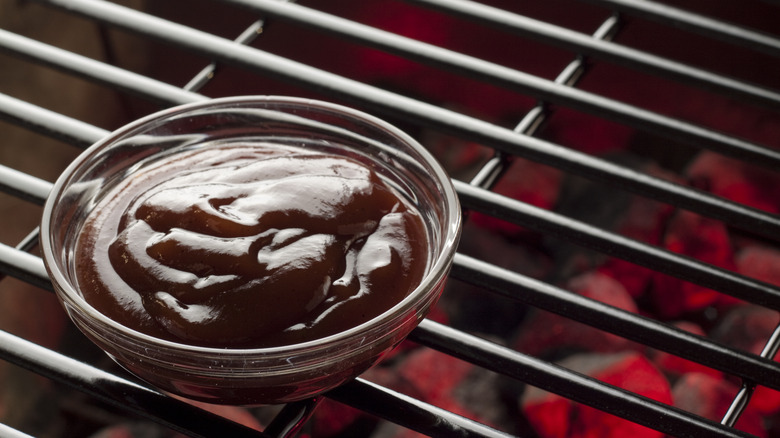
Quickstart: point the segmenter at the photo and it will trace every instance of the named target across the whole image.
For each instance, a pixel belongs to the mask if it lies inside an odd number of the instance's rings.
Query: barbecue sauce
[[[102,199],[87,219],[77,242],[77,277],[84,298],[99,311],[123,325],[155,337],[198,346],[233,348],[273,347],[318,339],[363,323],[393,307],[421,282],[427,263],[427,234],[419,213],[366,165],[348,157],[287,146],[260,143],[239,145],[214,145],[161,158],[124,179]]]

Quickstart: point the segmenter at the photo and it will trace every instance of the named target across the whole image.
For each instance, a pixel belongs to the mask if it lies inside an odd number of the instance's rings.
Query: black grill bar
[[[780,239],[780,219],[776,216],[692,189],[649,176],[536,138],[521,135],[486,122],[361,83],[268,53],[248,47],[107,2],[88,0],[35,0],[109,23],[252,71],[264,73],[369,106],[378,111],[417,123],[423,122],[429,126],[470,139],[503,151],[556,167],[562,170],[607,183],[718,219],[729,224],[774,240]],[[572,89],[564,86],[557,88]]]
[[[728,410],[725,414],[721,423],[728,426],[733,427],[741,415],[748,403],[756,387],[756,382],[749,378],[743,378],[743,383],[739,391],[736,395]],[[760,355],[762,357],[772,360],[780,350],[780,323],[775,329],[765,345]]]
[[[780,101],[780,93],[719,75],[678,62],[610,42],[593,39],[584,34],[478,3],[468,0],[406,0],[412,3],[424,5],[468,19],[480,21],[491,26],[499,27],[516,34],[539,40],[586,55],[682,81],[686,83],[737,97],[745,98],[775,109]],[[761,36],[749,31],[726,23],[710,20],[709,24],[715,33],[722,37],[738,35],[745,39],[758,39],[763,42],[762,47],[772,47],[772,55],[778,55],[777,49],[780,45],[779,40],[766,36]],[[638,3],[636,2],[619,2],[624,5]],[[638,2],[645,5],[650,2]],[[600,3],[610,3],[608,0]]]
[[[273,0],[226,0],[249,10],[305,25],[424,63],[439,67],[516,91],[529,94],[549,102],[568,106],[612,119],[637,128],[685,141],[745,160],[750,160],[763,165],[777,167],[780,162],[780,152],[724,135],[610,99],[562,85],[509,68],[390,33],[292,3],[284,3]],[[577,40],[628,50],[624,47],[558,27],[545,24],[552,27],[544,32],[558,36],[570,33],[577,35]],[[757,88],[756,95],[773,97],[773,92]],[[780,94],[776,94],[770,105],[774,108],[780,107]],[[636,57],[656,59],[647,53],[630,51]],[[510,14],[495,9],[496,14],[506,19]],[[722,76],[705,73],[709,76],[725,80]],[[584,50],[589,57],[595,55]],[[447,0],[447,4],[451,6],[454,2]],[[515,16],[519,19],[528,20],[524,17]],[[486,6],[473,3],[481,8]],[[579,51],[583,47],[573,47]],[[732,94],[736,90],[728,89]]]
[[[599,409],[666,433],[671,433],[677,436],[747,437],[751,435],[708,420],[695,417],[686,412],[615,387],[603,388],[601,382],[558,366],[534,358],[426,319],[412,334],[410,339],[418,341],[448,354],[464,359],[488,369],[502,373],[533,385],[543,387],[548,390]]]
[[[0,436],[7,438],[32,438],[31,436],[24,433],[16,429],[10,427],[0,422]]]
[[[732,349],[668,325],[592,300],[587,299],[567,291],[458,253],[453,268],[452,277],[476,285],[503,296],[551,312],[563,315],[567,317],[655,348],[711,367],[779,390],[780,382],[776,377],[780,371],[780,364],[771,360],[773,356],[757,356]]]
[[[0,190],[13,195],[30,202],[40,205],[44,204],[51,188],[51,184],[43,180],[0,164]]]
[[[44,290],[53,291],[53,287],[49,279],[41,258],[4,244],[0,243],[0,270],[5,274],[19,279],[34,285]]]
[[[265,434],[275,437],[292,437],[296,435],[310,418],[316,408],[323,399],[322,395],[310,399],[289,403],[285,405],[264,430]]]
[[[49,110],[47,110],[19,99],[0,93],[0,118],[50,137],[82,148],[86,148],[100,138],[106,135],[107,131],[94,126]]]
[[[702,263],[688,257],[633,240],[537,207],[456,181],[455,182],[461,202],[467,208],[483,212],[495,217],[545,233],[567,239],[586,247],[653,269],[663,271],[683,279],[759,304],[775,309],[780,311],[780,291],[778,287],[748,278],[724,269]]]
[[[674,26],[727,42],[739,45],[775,56],[780,56],[780,41],[775,37],[693,13],[671,6],[651,1],[638,2],[627,0],[583,0],[618,11],[667,24],[674,22]]]
[[[755,388],[755,385],[748,381],[745,381],[733,401],[728,410],[724,415],[721,423],[729,427],[734,427],[736,423],[747,406]]]
[[[326,393],[327,396],[341,403],[352,406],[399,424],[410,424],[413,430],[431,436],[456,437],[465,437],[506,438],[512,436],[481,424],[453,414],[443,409],[432,407],[414,398],[388,389],[368,381],[359,378]],[[396,409],[387,409],[388,405],[396,406]]]
[[[262,438],[267,435],[170,397],[121,377],[96,368],[8,333],[0,330],[0,358],[86,393],[114,406],[152,420],[193,437],[210,437],[221,436]],[[182,421],[173,423],[158,414],[163,412]]]
[[[142,98],[165,105],[189,103],[207,98],[202,95],[163,83],[148,77],[138,74],[71,52],[27,38],[5,30],[0,29],[0,49],[16,56],[90,80],[103,84]]]

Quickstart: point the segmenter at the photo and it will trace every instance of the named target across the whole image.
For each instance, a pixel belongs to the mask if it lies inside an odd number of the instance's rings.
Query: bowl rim
[[[409,135],[388,122],[359,110],[338,104],[314,99],[287,96],[260,95],[256,96],[235,96],[210,99],[170,107],[135,120],[113,131],[87,148],[62,172],[53,185],[43,209],[40,238],[43,262],[58,295],[68,306],[127,339],[176,352],[196,353],[224,358],[235,356],[259,355],[264,356],[287,355],[294,352],[325,349],[359,336],[365,332],[380,328],[407,314],[419,300],[424,300],[431,293],[447,274],[454,258],[461,231],[461,208],[453,183],[445,170],[429,151]],[[279,346],[259,348],[229,348],[207,347],[176,342],[155,337],[133,329],[115,321],[96,309],[84,299],[59,268],[52,244],[52,215],[58,200],[68,186],[73,175],[97,152],[139,129],[149,124],[189,112],[217,107],[233,106],[262,105],[266,108],[274,104],[297,106],[339,114],[361,122],[373,125],[406,143],[423,159],[440,185],[448,208],[446,222],[440,224],[445,230],[440,253],[419,285],[403,299],[381,314],[363,323],[338,333],[304,342]]]

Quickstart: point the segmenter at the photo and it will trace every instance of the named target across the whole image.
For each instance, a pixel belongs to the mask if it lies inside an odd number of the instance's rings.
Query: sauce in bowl
[[[273,347],[315,340],[364,323],[391,308],[418,285],[426,270],[428,240],[420,214],[365,164],[348,157],[268,143],[213,145],[173,154],[157,160],[110,191],[86,220],[77,243],[78,284],[85,299],[99,311],[126,326],[158,338],[204,347],[245,348]]]
[[[75,325],[118,364],[162,392],[211,403],[254,405],[285,403],[318,395],[348,381],[380,361],[415,328],[441,296],[460,236],[461,210],[453,184],[435,158],[411,137],[381,119],[340,105],[308,99],[279,96],[237,96],[192,103],[159,111],[115,130],[82,153],[58,178],[44,207],[41,225],[41,252],[55,292]]]

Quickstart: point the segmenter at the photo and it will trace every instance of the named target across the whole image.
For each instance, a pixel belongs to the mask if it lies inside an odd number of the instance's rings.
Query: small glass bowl
[[[162,391],[205,402],[239,405],[256,405],[282,403],[311,397],[352,379],[379,361],[417,326],[440,295],[455,252],[460,233],[461,214],[458,200],[450,179],[431,155],[413,139],[386,122],[352,109],[324,102],[288,97],[249,97],[216,99],[167,109],[125,126],[93,145],[72,163],[56,182],[45,206],[41,229],[43,258],[60,301],[78,328],[120,365]],[[310,147],[323,151],[343,154],[366,163],[422,212],[430,241],[428,270],[420,285],[404,299],[389,310],[367,322],[334,335],[303,343],[270,348],[244,349],[205,348],[172,342],[149,336],[117,323],[92,307],[80,294],[76,278],[76,241],[87,216],[106,192],[154,159],[184,149],[190,150],[209,141],[268,141]]]

